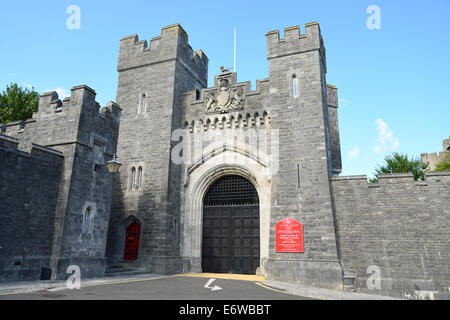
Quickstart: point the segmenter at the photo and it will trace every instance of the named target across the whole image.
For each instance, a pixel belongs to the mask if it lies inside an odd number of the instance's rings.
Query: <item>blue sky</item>
[[[221,65],[233,67],[233,29],[237,28],[237,61],[238,81],[251,81],[253,86],[256,80],[268,77],[268,63],[266,57],[266,32],[278,29],[282,37],[284,27],[299,25],[303,34],[305,23],[315,21],[320,23],[327,54],[327,82],[338,87],[340,100],[339,119],[343,166],[343,175],[372,174],[376,165],[382,163],[384,156],[394,150],[416,156],[423,152],[436,152],[442,149],[441,141],[450,136],[450,60],[448,54],[450,50],[450,0],[416,1],[354,1],[232,1],[91,1],[72,0],[68,1],[2,1],[0,8],[0,90],[13,81],[22,86],[32,86],[41,93],[55,88],[64,95],[75,85],[86,84],[97,90],[97,102],[104,106],[108,100],[115,100],[117,81],[116,65],[120,38],[137,33],[141,40],[159,36],[161,27],[179,22],[189,35],[189,41],[194,50],[201,48],[209,58],[209,86]],[[368,30],[366,23],[370,15],[365,12],[371,4],[380,7],[381,29]],[[76,5],[81,9],[80,29],[68,29],[66,23],[71,14],[65,12],[70,5]]]

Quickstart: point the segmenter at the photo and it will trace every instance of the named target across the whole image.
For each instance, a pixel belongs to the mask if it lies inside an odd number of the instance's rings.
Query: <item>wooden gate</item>
[[[260,243],[259,220],[259,199],[255,187],[245,178],[238,176],[227,176],[214,183],[208,191],[204,201],[203,216],[202,268],[204,272],[228,273],[255,274],[256,270],[260,264]]]

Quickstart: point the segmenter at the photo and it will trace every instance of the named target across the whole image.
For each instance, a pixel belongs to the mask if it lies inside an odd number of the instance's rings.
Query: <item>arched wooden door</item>
[[[202,268],[203,272],[255,274],[260,264],[260,242],[259,219],[259,200],[257,192],[253,184],[243,177],[235,175],[230,175],[219,179],[209,189],[204,199],[203,212]]]
[[[126,228],[125,241],[124,254],[123,259],[129,261],[134,261],[137,259],[138,255],[141,226],[135,221],[134,221]]]

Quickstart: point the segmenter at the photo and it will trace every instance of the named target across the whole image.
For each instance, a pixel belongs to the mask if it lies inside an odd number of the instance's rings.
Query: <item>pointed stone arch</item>
[[[259,156],[239,146],[224,143],[222,147],[218,146],[205,151],[201,161],[186,168],[186,183],[181,195],[182,205],[182,232],[181,251],[185,261],[185,272],[201,272],[202,244],[203,201],[207,191],[212,184],[222,177],[229,175],[239,175],[250,181],[256,188],[260,201],[260,266],[258,270],[258,274],[264,274],[264,262],[269,256],[270,213],[271,203],[271,174],[264,156]]]
[[[143,216],[131,214],[121,219],[118,225],[117,235],[115,243],[114,258],[114,262],[119,262],[123,261],[124,248],[125,244],[125,237],[126,229],[135,221],[140,227],[140,233],[141,235],[139,241],[139,248],[142,248],[143,234],[144,225],[143,222]],[[138,258],[139,260],[139,255]]]

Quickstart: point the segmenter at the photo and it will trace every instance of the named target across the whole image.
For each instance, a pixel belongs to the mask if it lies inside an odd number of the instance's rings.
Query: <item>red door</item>
[[[137,222],[133,222],[126,228],[125,242],[124,255],[123,259],[125,260],[134,261],[137,259],[139,246],[140,232],[141,227],[140,226]]]

